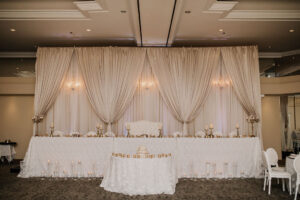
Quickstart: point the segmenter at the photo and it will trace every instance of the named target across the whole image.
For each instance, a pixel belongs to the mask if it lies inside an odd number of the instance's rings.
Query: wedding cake
[[[148,150],[147,149],[145,146],[139,146],[137,149],[137,154],[141,155],[146,154],[148,154]]]

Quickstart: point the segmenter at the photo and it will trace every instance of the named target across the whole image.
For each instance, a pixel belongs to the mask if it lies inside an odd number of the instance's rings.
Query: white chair
[[[265,174],[264,187],[264,191],[267,183],[268,185],[268,193],[270,196],[271,192],[271,182],[272,178],[281,178],[282,180],[282,188],[284,192],[285,190],[285,184],[284,179],[288,179],[289,181],[289,192],[291,196],[291,176],[288,172],[279,170],[276,170],[276,167],[272,168],[272,166],[269,160],[269,158],[267,152],[263,151],[263,160],[266,166]],[[266,179],[266,178],[268,178],[268,183]]]
[[[275,169],[281,171],[285,171],[285,168],[283,167],[279,167],[278,164],[278,156],[276,150],[273,148],[268,148],[266,151],[266,152],[268,156],[270,164],[271,162],[272,168],[273,169]]]
[[[294,199],[296,200],[297,198],[298,191],[298,187],[300,183],[300,156],[298,155],[295,159],[293,164],[294,166],[295,172],[296,170],[297,177],[296,182],[295,195]]]
[[[158,122],[154,122],[142,120],[141,121],[131,122],[125,124],[126,128],[129,124],[130,128],[130,136],[138,136],[136,137],[143,136],[150,136],[157,137],[162,136],[161,133],[162,123]]]

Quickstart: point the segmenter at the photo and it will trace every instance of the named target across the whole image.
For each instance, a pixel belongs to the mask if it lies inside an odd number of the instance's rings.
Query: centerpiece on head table
[[[212,138],[214,137],[213,132],[213,130],[214,128],[212,123],[210,123],[209,128],[210,132],[209,130],[209,137]]]
[[[139,156],[144,157],[146,157],[149,153],[146,147],[141,145],[141,146],[138,147],[136,153],[138,156],[139,158]]]

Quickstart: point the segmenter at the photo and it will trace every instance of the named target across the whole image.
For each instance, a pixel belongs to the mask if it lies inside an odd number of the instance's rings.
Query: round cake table
[[[161,156],[145,157],[141,158],[140,156],[131,157],[133,156],[118,156],[114,153],[111,157],[110,164],[109,168],[104,176],[104,177],[100,186],[104,188],[105,190],[113,192],[121,193],[129,195],[138,195],[161,194],[174,194],[176,185],[178,181],[176,174],[175,164],[174,160],[172,156]]]

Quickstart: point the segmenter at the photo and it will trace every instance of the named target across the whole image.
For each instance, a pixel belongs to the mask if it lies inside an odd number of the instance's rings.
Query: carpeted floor
[[[167,199],[178,200],[189,199],[196,200],[200,199],[209,200],[213,199],[240,200],[256,200],[269,199],[276,200],[293,199],[293,196],[289,196],[287,191],[282,193],[281,186],[274,182],[272,186],[272,193],[269,197],[266,192],[262,191],[263,181],[262,179],[236,179],[228,180],[184,179],[180,179],[176,187],[176,191],[174,195],[160,195],[138,196],[129,196],[116,193],[107,192],[103,188],[99,187],[102,179],[98,178],[92,179],[82,178],[84,179],[77,179],[49,178],[45,179],[39,178],[31,178],[27,179],[17,178],[17,174],[9,172],[9,165],[0,165],[0,199],[4,199],[8,200],[12,199],[19,200],[26,199],[39,200],[51,199],[55,200],[64,199],[69,200],[82,199],[86,200],[95,199],[107,200],[111,199],[116,200],[124,200],[128,199],[141,200]]]

